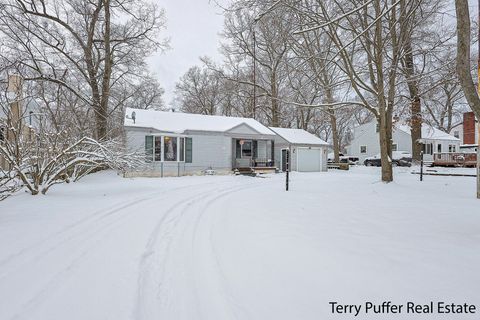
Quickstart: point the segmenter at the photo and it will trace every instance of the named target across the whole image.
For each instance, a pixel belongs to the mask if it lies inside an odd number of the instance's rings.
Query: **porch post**
[[[271,160],[272,164],[271,164],[274,168],[275,166],[275,155],[274,140],[271,140]]]

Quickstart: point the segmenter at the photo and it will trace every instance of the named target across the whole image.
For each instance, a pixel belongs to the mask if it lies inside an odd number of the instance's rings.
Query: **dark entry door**
[[[288,150],[286,149],[285,149],[281,150],[282,167],[283,168],[281,168],[283,172],[287,171],[288,155]]]

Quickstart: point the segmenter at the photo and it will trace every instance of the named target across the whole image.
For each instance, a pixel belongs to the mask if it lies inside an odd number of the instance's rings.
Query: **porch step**
[[[256,174],[255,170],[253,168],[247,167],[245,168],[238,168],[234,169],[234,173],[237,175],[242,175],[255,176]]]

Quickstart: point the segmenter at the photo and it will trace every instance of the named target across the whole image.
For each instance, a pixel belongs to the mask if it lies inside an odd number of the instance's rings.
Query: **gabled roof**
[[[271,130],[288,142],[292,144],[316,145],[329,145],[328,143],[316,136],[302,129],[294,129],[286,128],[270,127]]]
[[[226,132],[243,124],[251,128],[255,131],[262,135],[274,135],[270,129],[253,119],[236,117],[216,116],[195,114],[176,112],[169,112],[137,109],[127,108],[124,123],[124,127],[150,128],[165,132],[180,133],[184,133],[188,131]],[[136,118],[135,123],[131,118],[132,112],[135,112]]]
[[[426,124],[422,124],[422,139],[440,140],[459,141],[461,140],[445,132],[430,126]],[[407,125],[400,125],[395,128],[406,133],[411,136],[411,127]]]

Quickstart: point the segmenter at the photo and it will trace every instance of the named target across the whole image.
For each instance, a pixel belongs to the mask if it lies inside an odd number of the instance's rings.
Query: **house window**
[[[163,161],[184,161],[187,155],[186,148],[190,148],[189,155],[191,164],[191,138],[176,137],[166,136],[153,136],[145,136],[145,152],[147,161],[154,161],[158,162]]]
[[[393,143],[392,146],[392,151],[398,151],[398,145],[395,143]]]
[[[154,153],[155,151],[154,157],[155,161],[161,161],[162,149],[161,136],[155,136],[155,140]]]
[[[360,146],[360,153],[362,154],[366,154],[367,152],[367,146]]]
[[[177,139],[178,138],[174,137],[165,136],[164,139],[164,161],[177,161]]]
[[[149,161],[153,161],[153,138],[155,137],[151,136],[145,136],[145,150],[146,160]]]
[[[430,144],[423,144],[422,146],[422,150],[424,154],[428,154],[432,155],[433,153],[433,144],[429,143]]]
[[[379,123],[377,121],[376,128],[376,133],[379,133],[380,127]]]
[[[192,138],[186,138],[185,141],[185,162],[188,163],[192,163],[193,157],[193,143]]]
[[[442,146],[443,145],[439,144],[437,146],[437,152],[440,153],[442,152]]]
[[[449,145],[449,152],[452,153],[456,152],[456,145]]]
[[[459,131],[454,131],[454,137],[456,138],[460,138],[460,136]]]

